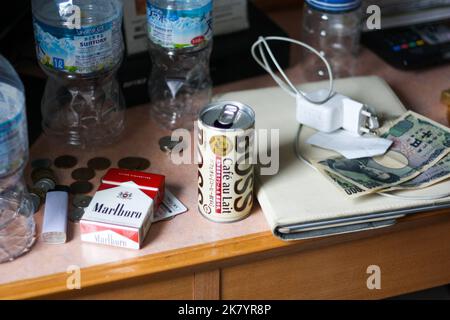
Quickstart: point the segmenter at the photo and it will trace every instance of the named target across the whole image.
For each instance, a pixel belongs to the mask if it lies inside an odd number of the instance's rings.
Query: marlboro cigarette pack
[[[136,171],[117,169],[110,169],[103,178],[101,184],[84,214],[80,222],[81,234],[81,241],[91,242],[126,248],[139,249],[152,222],[154,213],[158,208],[164,196],[164,189],[165,177],[161,175]]]

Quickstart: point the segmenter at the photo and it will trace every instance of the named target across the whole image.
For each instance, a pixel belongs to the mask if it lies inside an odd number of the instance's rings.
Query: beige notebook
[[[298,127],[295,115],[295,99],[277,87],[228,93],[215,98],[219,100],[236,100],[248,104],[256,111],[256,127],[260,129],[279,129],[280,143],[280,163],[279,172],[272,176],[259,176],[256,195],[273,233],[284,240],[298,239],[352,232],[389,226],[393,224],[397,218],[408,214],[417,213],[450,206],[450,198],[431,201],[403,200],[374,195],[353,199],[348,198],[325,178],[296,158],[293,147],[293,143]],[[406,109],[383,79],[376,77],[360,77],[336,80],[334,90],[374,107],[383,118],[394,118],[403,114]],[[303,142],[316,131],[309,128],[304,128],[301,135],[301,152],[310,160],[323,159],[336,153],[308,145]],[[395,193],[406,196],[418,196],[442,194],[450,192],[450,181],[446,181],[425,189]],[[307,91],[326,87],[325,83],[311,83],[300,87]]]

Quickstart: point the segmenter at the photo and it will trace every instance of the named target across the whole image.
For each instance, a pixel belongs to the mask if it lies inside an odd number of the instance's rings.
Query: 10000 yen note
[[[433,166],[450,152],[450,129],[420,115],[410,111],[397,120],[381,137],[392,140],[393,144],[390,149],[385,155],[371,158],[349,159],[339,157],[326,159],[315,164],[321,171],[325,170],[346,180],[364,191],[351,196],[359,196],[395,186],[412,179]]]
[[[450,154],[449,154],[443,158],[443,159],[433,166],[416,177],[397,186],[390,187],[382,192],[387,192],[397,190],[416,189],[425,188],[450,178]],[[364,190],[345,179],[326,170],[321,171],[326,178],[327,178],[349,197],[357,197],[366,193]]]
[[[418,189],[427,187],[447,179],[450,178],[450,153],[436,164],[430,168],[420,174],[414,178],[399,185],[389,188],[389,191],[393,190],[406,189]]]

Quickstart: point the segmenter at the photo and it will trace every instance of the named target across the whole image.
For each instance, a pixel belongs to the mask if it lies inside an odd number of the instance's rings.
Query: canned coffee
[[[210,104],[200,112],[198,124],[199,129],[197,142],[199,162],[198,179],[198,207],[201,214],[212,221],[219,222],[233,222],[243,219],[249,215],[253,204],[253,195],[254,175],[253,160],[255,115],[253,110],[248,106],[242,103],[234,101],[223,101]]]

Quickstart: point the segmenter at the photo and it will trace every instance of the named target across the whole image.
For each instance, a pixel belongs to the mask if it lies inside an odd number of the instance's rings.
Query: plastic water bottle
[[[305,0],[302,23],[302,41],[310,45],[327,58],[331,65],[334,77],[337,78],[349,77],[354,75],[356,63],[356,56],[358,52],[361,29],[362,14],[361,5],[361,0]],[[313,81],[324,80],[328,79],[328,74],[325,66],[321,60],[313,54],[303,51],[303,56],[302,63],[304,66],[306,80]]]
[[[147,8],[149,48],[153,63],[152,70],[149,80],[149,93],[152,104],[151,111],[152,117],[163,127],[172,129],[182,127],[191,128],[201,108],[205,106],[210,101],[212,84],[210,79],[209,60],[212,48],[212,0],[147,0]]]
[[[41,67],[48,76],[48,79],[42,102],[43,127],[44,132],[68,144],[82,147],[99,146],[114,142],[124,128],[124,102],[116,76],[116,72],[122,60],[123,54],[123,39],[121,30],[122,18],[122,2],[118,0],[33,0],[32,4],[37,56]]]
[[[11,260],[27,251],[35,241],[35,225],[33,215],[34,210],[26,192],[23,180],[23,171],[28,159],[28,142],[24,90],[23,86],[17,74],[7,60],[0,54],[0,263]]]

